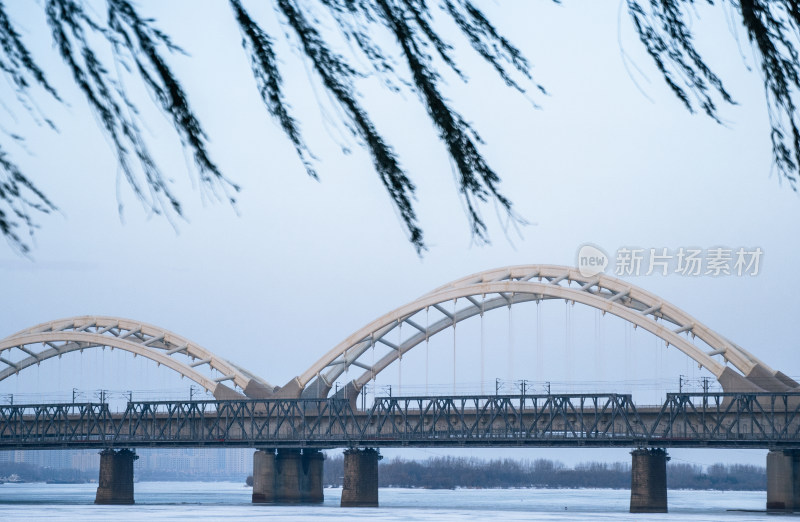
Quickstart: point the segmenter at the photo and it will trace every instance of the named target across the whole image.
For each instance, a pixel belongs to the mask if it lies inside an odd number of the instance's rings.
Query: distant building
[[[143,448],[135,450],[139,458],[135,463],[135,471],[151,473],[177,474],[189,478],[201,478],[213,480],[215,478],[238,478],[252,474],[253,449],[200,448],[154,449]],[[99,470],[99,452],[95,450],[41,450],[37,451],[14,450],[0,452],[0,464],[6,462],[23,463],[35,466],[59,469],[74,469],[82,471]]]

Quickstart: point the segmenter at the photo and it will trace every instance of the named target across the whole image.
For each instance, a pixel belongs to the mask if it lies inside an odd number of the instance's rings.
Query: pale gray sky
[[[670,93],[637,40],[628,17],[611,4],[597,2],[559,6],[546,2],[516,2],[512,7],[486,6],[494,22],[525,52],[550,96],[531,93],[541,110],[507,88],[463,45],[470,83],[466,87],[448,75],[448,96],[487,141],[484,151],[519,214],[533,223],[506,239],[491,204],[484,209],[494,243],[483,247],[473,245],[455,186],[454,170],[416,100],[384,94],[373,80],[363,83],[366,102],[418,188],[417,208],[430,250],[421,259],[415,254],[365,152],[343,138],[328,99],[307,85],[307,71],[295,52],[282,53],[292,103],[318,162],[321,183],[307,178],[291,146],[260,103],[234,23],[222,2],[141,3],[191,56],[172,59],[210,136],[212,153],[226,174],[243,187],[236,213],[223,203],[204,202],[190,181],[187,158],[158,114],[148,120],[157,154],[183,200],[189,222],[179,222],[177,234],[165,219],[144,215],[118,171],[114,157],[48,40],[39,7],[10,6],[38,57],[71,106],[43,104],[60,126],[60,134],[32,126],[21,109],[3,124],[25,132],[32,155],[19,151],[14,158],[63,211],[40,219],[31,261],[0,245],[0,337],[50,319],[87,314],[122,316],[164,326],[278,384],[283,384],[360,326],[440,285],[470,273],[507,265],[543,263],[573,265],[578,246],[589,241],[612,253],[621,247],[760,247],[764,252],[758,277],[638,277],[631,281],[671,301],[786,374],[800,376],[792,318],[799,310],[790,290],[800,253],[795,226],[800,220],[800,200],[771,170],[768,122],[761,80],[745,41],[741,54],[719,9],[695,23],[700,47],[740,105],[721,108],[725,126],[686,111]],[[635,332],[636,365],[626,364],[625,326],[610,320],[602,343],[594,333],[593,310],[573,313],[577,350],[586,349],[572,379],[598,382],[597,388],[658,382],[648,390],[658,396],[677,386],[678,375],[696,368],[678,355],[662,355],[655,339]],[[0,393],[55,395],[81,389],[187,390],[188,384],[149,363],[109,354],[85,354],[40,367],[0,384]],[[514,315],[516,361],[514,377],[563,382],[568,375],[556,355],[550,368],[531,368],[530,313]],[[563,303],[552,303],[547,322],[550,355],[562,347],[566,321]],[[420,385],[425,371],[420,358],[402,370],[407,390]],[[445,359],[429,372],[430,383],[450,385],[452,364]],[[500,354],[508,342],[506,314],[491,327]],[[677,458],[702,462],[722,460],[711,452],[683,452]],[[265,26],[281,33],[271,9],[253,10]],[[458,382],[479,388],[473,364],[467,364]],[[486,379],[507,378],[505,361],[487,369]],[[590,454],[564,451],[561,461],[588,460]],[[764,462],[760,452],[740,452],[731,457]],[[397,386],[398,374],[389,369],[381,381]],[[543,450],[512,454],[533,458],[554,453]],[[475,343],[458,356],[475,362]],[[614,460],[627,458],[622,450],[599,455]],[[117,215],[118,200],[125,204],[123,221]],[[603,354],[600,369],[595,362],[597,345]],[[102,380],[89,375],[110,368]],[[341,154],[343,140],[355,153]]]

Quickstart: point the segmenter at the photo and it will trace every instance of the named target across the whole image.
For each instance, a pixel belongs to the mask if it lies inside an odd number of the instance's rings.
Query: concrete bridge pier
[[[631,488],[630,513],[668,513],[667,502],[666,464],[669,459],[666,450],[657,448],[647,449],[641,448],[632,451]]]
[[[95,504],[134,504],[134,461],[138,458],[133,450],[127,449],[116,450],[107,448],[100,453],[100,464],[98,486],[95,500]]]
[[[255,452],[253,456],[253,482],[252,503],[275,503],[275,449],[260,449]]]
[[[301,503],[301,498],[300,478],[301,464],[301,454],[299,449],[284,449],[282,448],[278,450],[275,462],[275,502],[280,503]]]
[[[783,511],[787,512],[800,511],[800,450],[770,450],[767,456],[767,511]]]
[[[287,449],[277,449],[277,455],[274,449],[266,449],[258,450],[254,454],[252,503],[320,503],[324,501],[323,488],[323,470],[324,456],[319,450],[309,449]]]
[[[323,487],[323,469],[325,456],[321,451],[312,449],[304,449],[302,454],[301,465],[301,501],[304,503],[322,503],[324,500]]]
[[[368,448],[361,450],[353,448],[344,451],[344,471],[341,507],[378,507],[378,462],[381,458],[377,449]]]

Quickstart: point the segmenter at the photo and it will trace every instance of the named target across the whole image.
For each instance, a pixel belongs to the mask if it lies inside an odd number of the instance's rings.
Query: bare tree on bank
[[[340,109],[341,119],[358,144],[368,152],[375,170],[399,214],[410,241],[419,254],[426,249],[422,229],[414,209],[415,186],[396,154],[359,100],[357,79],[377,74],[390,94],[408,88],[420,101],[457,171],[457,189],[463,199],[471,233],[479,243],[488,242],[488,230],[480,211],[485,202],[494,200],[513,221],[522,221],[514,212],[511,201],[499,191],[500,178],[483,157],[481,136],[442,93],[439,67],[447,67],[465,82],[467,77],[455,57],[457,45],[467,45],[492,67],[506,86],[523,94],[528,90],[546,92],[532,77],[529,61],[490,21],[474,0],[440,0],[435,3],[424,0],[273,0],[261,3],[229,0],[231,20],[240,30],[242,48],[249,58],[254,82],[266,108],[293,145],[308,175],[318,178],[316,162],[288,103],[276,50],[276,36],[267,32],[258,20],[270,6],[286,29],[285,36],[300,49],[314,74]],[[128,0],[42,0],[43,15],[58,53],[114,149],[121,172],[144,207],[157,214],[182,216],[182,206],[151,152],[137,104],[117,72],[139,78],[162,114],[171,122],[185,150],[191,154],[201,190],[233,204],[239,188],[213,160],[205,132],[180,81],[169,65],[169,55],[185,52],[153,20],[146,17]],[[800,160],[800,132],[794,98],[800,88],[800,65],[797,36],[800,32],[800,6],[787,0],[723,0],[716,9],[734,11],[754,50],[762,72],[770,121],[773,159],[780,176],[796,192]],[[718,105],[735,101],[697,49],[688,23],[695,12],[694,0],[627,0],[627,8],[636,32],[670,89],[690,112],[701,111],[718,122]],[[23,231],[32,234],[37,226],[34,215],[53,211],[58,207],[12,159],[10,145],[24,141],[24,137],[4,127],[0,145],[0,233],[23,254],[30,248]],[[32,55],[0,0],[0,71],[16,89],[16,102],[41,124],[56,128],[55,124],[37,109],[34,97],[45,96],[62,102],[58,89]],[[345,55],[335,48],[336,41],[329,28],[332,20],[354,51]],[[460,44],[446,41],[442,34],[453,24],[462,36]],[[367,62],[369,71],[357,66]]]

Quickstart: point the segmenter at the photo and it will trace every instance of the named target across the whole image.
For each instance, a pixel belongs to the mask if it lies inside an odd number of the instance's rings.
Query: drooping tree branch
[[[308,173],[313,179],[318,179],[317,173],[311,162],[313,157],[303,139],[296,121],[290,114],[288,105],[283,92],[283,81],[277,63],[272,40],[250,16],[239,0],[229,0],[242,35],[242,46],[248,53],[250,57],[253,75],[257,82],[260,95],[271,115],[277,119],[283,130],[292,143]]]
[[[511,213],[511,202],[499,193],[497,186],[500,180],[496,173],[491,169],[478,151],[476,144],[480,139],[469,124],[456,112],[452,109],[442,97],[437,84],[438,75],[431,66],[429,57],[422,52],[418,36],[406,20],[418,18],[397,4],[390,4],[390,0],[376,0],[381,14],[397,40],[407,61],[413,80],[423,99],[430,117],[438,129],[440,137],[445,144],[459,171],[459,189],[465,199],[472,232],[481,241],[488,241],[486,226],[477,208],[474,200],[485,201],[491,194],[507,212]],[[425,29],[418,27],[425,34]]]
[[[116,153],[119,166],[137,197],[144,201],[146,196],[131,164],[129,147],[133,147],[147,180],[149,190],[157,193],[165,191],[165,184],[159,181],[160,174],[142,138],[133,105],[122,88],[118,88],[108,71],[102,64],[87,39],[86,30],[102,31],[98,25],[85,14],[81,5],[69,0],[48,0],[45,9],[48,23],[57,49],[72,75],[74,81],[97,116]],[[180,213],[180,204],[167,190],[166,197],[176,211]],[[114,93],[120,94],[121,101]],[[110,32],[102,36],[110,36]]]
[[[189,103],[188,98],[181,85],[167,64],[159,49],[160,45],[171,51],[182,51],[162,32],[153,26],[149,20],[142,19],[127,0],[108,0],[108,27],[120,38],[111,40],[118,55],[123,48],[133,59],[142,79],[160,105],[163,112],[169,116],[185,147],[192,152],[195,164],[200,172],[201,187],[213,189],[222,189],[231,203],[235,203],[235,199],[227,193],[227,189],[238,191],[239,187],[226,178],[210,157],[206,144],[207,138]],[[160,178],[154,181],[166,191]]]
[[[304,53],[309,58],[327,90],[335,97],[349,119],[353,132],[362,140],[372,156],[373,164],[409,232],[409,239],[419,252],[425,249],[422,230],[418,225],[416,216],[412,203],[415,187],[400,166],[395,153],[378,132],[371,120],[354,96],[353,80],[356,74],[355,69],[345,62],[342,57],[330,50],[319,34],[292,0],[277,0],[277,5],[300,41]]]
[[[105,40],[110,46],[116,69],[134,70],[162,111],[171,121],[185,148],[192,152],[203,185],[215,191],[238,188],[220,172],[208,153],[206,137],[179,82],[166,63],[163,53],[182,51],[151,20],[142,18],[129,0],[106,0],[107,21],[94,19],[81,0],[45,0],[45,15],[59,54],[112,144],[120,169],[135,195],[153,212],[182,214],[180,203],[159,168],[142,133],[140,113],[121,77],[99,58],[105,54],[96,47]],[[472,232],[481,241],[488,240],[487,228],[476,205],[493,197],[512,216],[510,201],[498,192],[499,176],[490,168],[478,150],[480,138],[464,118],[448,104],[440,90],[435,66],[423,49],[431,45],[444,64],[466,81],[466,76],[452,56],[453,45],[445,41],[425,0],[402,0],[390,8],[411,21],[400,26],[395,18],[385,16],[385,6],[372,0],[318,0],[332,16],[347,39],[352,41],[391,91],[397,92],[401,84],[418,93],[458,170],[458,187],[465,201]],[[345,125],[370,154],[373,166],[397,210],[417,253],[426,249],[414,207],[415,187],[395,153],[360,102],[356,81],[365,75],[335,49],[321,30],[320,18],[308,2],[273,0],[274,6],[287,23],[326,90],[341,108]],[[296,120],[291,115],[275,53],[274,40],[255,21],[240,0],[229,0],[259,93],[271,116],[275,118],[296,150],[309,175],[317,177],[314,158],[304,140]],[[511,69],[530,81],[527,61],[469,0],[448,0],[442,10],[455,24],[482,58],[488,61],[508,85],[524,92],[522,85],[512,77]],[[395,36],[410,72],[410,80],[398,72],[394,59],[371,34],[382,26]],[[32,59],[24,62],[43,86],[49,88]],[[11,28],[11,21],[5,16],[0,22]]]
[[[733,103],[732,99],[720,80],[712,71],[695,48],[692,34],[688,28],[681,8],[682,0],[651,1],[649,10],[644,9],[637,0],[628,0],[629,11],[640,39],[670,88],[683,103],[689,111],[694,111],[697,105],[710,117],[719,122],[714,96],[719,95],[724,102]]]
[[[800,91],[800,65],[798,61],[797,38],[800,33],[800,8],[796,1],[777,1],[741,0],[739,3],[743,22],[750,40],[759,53],[764,80],[771,130],[771,137],[774,162],[782,177],[786,179],[794,191],[798,190],[797,177],[800,166],[800,117],[793,99]]]
[[[33,211],[48,213],[56,209],[55,205],[22,173],[16,164],[11,161],[4,150],[0,146],[0,233],[16,248],[23,253],[28,253],[30,249],[29,245],[20,235],[19,226],[24,225],[31,236],[37,226],[33,220],[31,213]]]
[[[464,202],[471,232],[478,241],[488,241],[488,226],[481,216],[481,206],[493,200],[515,220],[511,201],[500,192],[500,177],[483,157],[479,134],[444,93],[442,71],[448,69],[465,82],[469,73],[456,58],[458,43],[444,38],[448,25],[511,88],[524,93],[531,87],[546,92],[533,78],[527,58],[495,26],[473,0],[439,0],[434,10],[428,0],[272,0],[271,4],[328,94],[341,110],[342,121],[371,158],[373,166],[398,213],[417,252],[426,249],[415,209],[415,186],[396,154],[360,100],[359,81],[367,75],[377,75],[391,93],[406,88],[417,95],[457,171],[457,188]],[[212,159],[207,136],[190,104],[188,95],[169,64],[169,54],[183,52],[152,20],[142,16],[132,0],[43,0],[45,19],[59,55],[115,151],[120,171],[145,208],[155,213],[181,216],[181,203],[152,155],[141,111],[125,80],[137,77],[176,132],[181,144],[192,155],[202,190],[233,202],[237,188]],[[781,176],[796,191],[800,160],[800,125],[794,99],[800,89],[800,61],[797,50],[800,31],[800,7],[792,0],[728,0],[738,13],[759,60],[767,98],[774,162]],[[696,46],[690,24],[694,0],[626,0],[636,33],[670,89],[690,112],[699,111],[719,122],[719,104],[733,104],[733,98]],[[295,149],[308,174],[317,179],[319,168],[293,114],[279,66],[275,38],[262,28],[240,0],[228,0],[261,100]],[[32,102],[35,89],[58,101],[62,99],[24,43],[0,0],[0,73],[10,81],[19,102],[35,120],[56,127]],[[34,229],[33,213],[53,211],[55,207],[12,160],[8,146],[0,148],[0,232],[22,252],[28,248],[18,228]],[[337,49],[329,20],[351,46],[350,55]],[[0,127],[13,144],[22,138]],[[105,5],[106,18],[98,18],[96,4]],[[366,58],[366,72],[353,64]],[[387,34],[394,45],[384,43]]]
[[[142,19],[129,2],[122,0],[108,0],[108,19],[105,25],[91,17],[79,1],[73,0],[46,0],[45,9],[48,24],[58,51],[114,148],[121,171],[139,200],[154,213],[172,212],[182,216],[181,205],[153,157],[142,133],[139,111],[120,77],[113,75],[109,66],[105,64],[95,48],[95,39],[108,41],[116,64],[127,70],[131,60],[143,82],[163,111],[172,121],[185,147],[191,151],[200,174],[201,186],[209,188],[214,195],[239,188],[224,177],[208,154],[205,135],[179,82],[160,53],[160,46],[170,52],[179,50],[164,33],[153,26],[151,21]]]
[[[30,249],[29,244],[20,234],[20,227],[27,227],[28,234],[32,235],[36,225],[33,218],[33,212],[49,213],[57,208],[19,168],[12,160],[8,152],[0,145],[0,233],[18,252],[27,253]],[[34,112],[34,104],[30,102],[32,88],[38,86],[55,99],[61,100],[55,89],[46,78],[45,74],[35,62],[30,52],[24,44],[6,12],[5,4],[0,0],[0,70],[3,74],[9,78],[16,89],[18,99],[26,110],[38,121],[38,117]],[[23,141],[23,137],[4,130],[12,141]],[[50,120],[45,118],[45,122],[52,128],[56,128]]]
[[[800,32],[800,8],[795,0],[730,0],[730,5],[740,13],[742,25],[755,51],[762,72],[771,129],[770,133],[774,163],[782,180],[786,180],[794,191],[798,190],[798,172],[800,166],[800,118],[793,97],[800,94],[800,62],[798,58],[798,36]],[[688,14],[684,11],[692,7],[692,2],[685,0],[650,0],[649,5],[637,0],[628,0],[628,8],[640,38],[670,88],[691,112],[697,105],[709,116],[719,122],[715,98],[733,104],[732,96],[726,91],[720,78],[714,74],[695,47],[692,33],[687,23]]]
[[[521,52],[509,41],[501,35],[480,9],[477,8],[471,0],[444,0],[445,8],[461,31],[468,39],[474,50],[485,60],[492,65],[507,85],[508,85],[524,93],[524,88],[513,78],[506,64],[510,65],[527,79],[532,80],[528,61]],[[546,92],[540,84],[535,85],[540,91]],[[424,0],[416,0],[417,3],[424,5]]]

